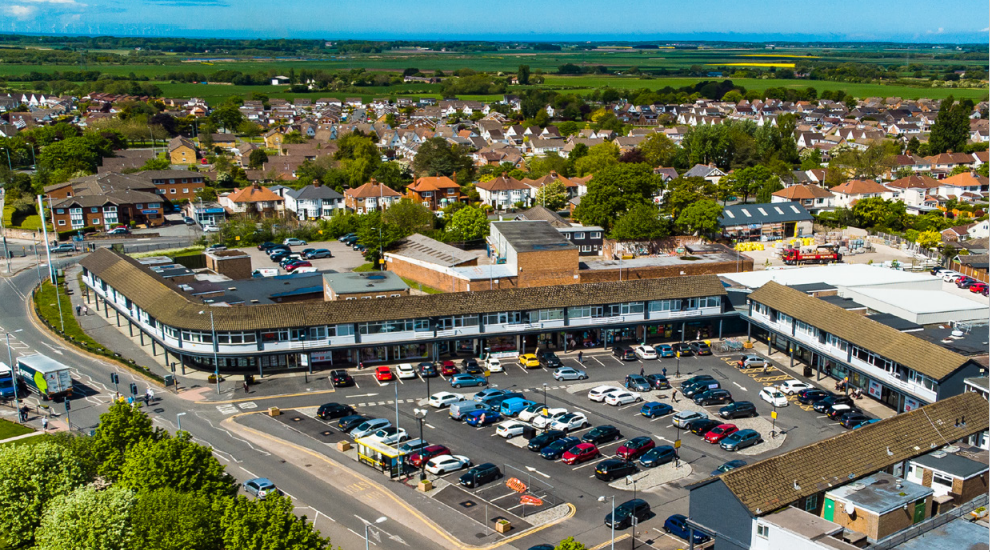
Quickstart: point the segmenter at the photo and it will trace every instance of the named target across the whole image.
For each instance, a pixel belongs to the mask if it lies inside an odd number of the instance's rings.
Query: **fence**
[[[978,508],[986,505],[988,501],[988,496],[984,494],[977,497],[969,502],[951,510],[888,536],[872,545],[866,549],[886,550],[894,548],[913,538],[919,536],[968,514]]]
[[[988,282],[988,273],[987,269],[977,269],[970,266],[963,265],[958,262],[954,261],[951,264],[950,269],[963,274],[974,278],[983,282]]]
[[[902,248],[909,251],[913,254],[923,256],[928,259],[935,260],[940,260],[941,256],[940,252],[936,250],[921,247],[916,243],[908,240],[902,237],[881,232],[870,231],[869,236],[875,244],[881,239],[883,244],[891,247]]]

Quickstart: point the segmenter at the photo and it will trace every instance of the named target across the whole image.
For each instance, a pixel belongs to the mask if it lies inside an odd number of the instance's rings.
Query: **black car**
[[[721,465],[709,474],[714,477],[743,466],[747,465],[747,462],[743,460],[732,460]]]
[[[847,429],[851,429],[874,418],[861,412],[844,413],[839,419],[839,421],[842,426]]]
[[[595,477],[600,480],[605,481],[611,481],[637,472],[637,468],[634,462],[613,458],[600,462],[595,469]]]
[[[558,430],[549,430],[529,440],[527,447],[530,451],[538,452],[553,442],[567,436],[566,432]]]
[[[696,355],[700,356],[704,356],[711,355],[711,350],[709,346],[705,343],[700,341],[696,341],[689,344],[691,349]]]
[[[270,255],[270,259],[272,262],[279,263],[293,253],[291,251],[283,250],[278,250],[278,251]]]
[[[752,417],[758,415],[754,403],[747,401],[738,401],[722,407],[719,411],[719,415],[724,419],[732,419],[744,417]]]
[[[709,431],[721,424],[719,421],[705,418],[689,422],[685,429],[696,435],[703,436]]]
[[[821,400],[831,395],[829,392],[818,389],[806,389],[799,392],[797,396],[799,401],[803,404],[812,404]]]
[[[370,417],[359,415],[350,415],[339,419],[336,426],[341,432],[348,433],[355,428],[365,422],[371,419]]]
[[[621,433],[616,427],[609,425],[601,425],[603,426],[598,426],[589,431],[582,436],[582,441],[597,445],[614,441],[622,438]]]
[[[855,407],[845,408],[846,405],[834,405],[825,411],[825,412],[829,419],[841,422],[842,417],[848,414],[859,413],[863,413],[860,409]]]
[[[282,251],[291,252],[290,246],[278,244],[268,247],[263,251],[270,256],[275,253]]]
[[[349,405],[345,405],[337,403],[327,403],[319,407],[317,411],[317,416],[321,419],[332,419],[356,414],[354,408]]]
[[[466,487],[473,488],[486,484],[496,480],[502,477],[500,470],[495,464],[489,463],[484,463],[470,469],[459,478],[459,484]]]
[[[630,361],[637,360],[637,358],[633,349],[634,348],[623,346],[617,346],[612,348],[612,354],[616,357],[621,360]]]
[[[674,353],[682,357],[693,356],[694,354],[691,347],[688,343],[677,343],[673,345]]]
[[[419,375],[424,378],[437,377],[438,375],[438,371],[436,367],[433,363],[429,362],[423,362],[418,365]]]
[[[633,519],[638,524],[649,518],[652,514],[650,506],[645,500],[637,498],[626,502],[616,507],[614,511],[606,515],[604,522],[606,526],[618,529],[623,529],[632,525]]]
[[[830,395],[812,404],[814,409],[817,413],[826,413],[833,405],[840,404],[854,405],[853,399],[843,395]]]
[[[666,377],[661,374],[649,374],[645,376],[647,380],[651,385],[652,389],[660,390],[669,389],[671,386],[669,382]]]
[[[345,370],[332,370],[330,374],[330,378],[333,385],[337,387],[348,387],[354,385],[354,380]]]
[[[557,368],[563,366],[560,360],[555,353],[549,351],[545,351],[538,354],[538,358],[541,366],[552,369]]]
[[[700,374],[702,375],[694,376],[682,382],[680,386],[682,390],[697,383],[704,381],[717,381],[713,376],[705,374]]]
[[[278,245],[272,242],[267,241],[257,246],[258,251],[265,251]]]
[[[697,394],[693,398],[695,403],[699,405],[724,404],[733,402],[733,400],[730,392],[723,389],[710,389]]]
[[[720,388],[719,382],[715,380],[708,380],[697,382],[689,386],[682,387],[682,393],[685,398],[692,398],[698,394],[711,389],[716,389]]]
[[[477,360],[478,359],[470,358],[461,361],[460,367],[463,372],[467,374],[478,375],[484,373],[484,369],[480,365]]]
[[[577,437],[566,437],[554,441],[545,447],[540,451],[540,455],[547,460],[558,460],[567,451],[576,445],[581,443],[581,440]]]

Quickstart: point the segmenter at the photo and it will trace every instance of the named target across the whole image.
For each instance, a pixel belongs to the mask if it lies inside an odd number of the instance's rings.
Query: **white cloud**
[[[990,32],[990,27],[988,27],[983,29],[979,32]]]
[[[31,18],[36,10],[35,7],[19,5],[4,6],[4,13],[10,16],[21,20],[25,20]]]
[[[932,35],[933,34],[943,34],[944,30],[944,28],[940,27],[935,31],[930,30],[926,31],[926,34]]]
[[[53,4],[70,5],[74,5],[85,6],[85,4],[81,4],[73,0],[21,0],[28,3],[45,4]]]

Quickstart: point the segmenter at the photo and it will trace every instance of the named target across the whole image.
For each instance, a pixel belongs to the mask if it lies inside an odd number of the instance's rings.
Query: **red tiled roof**
[[[851,180],[831,189],[833,193],[839,193],[849,195],[854,195],[872,193],[882,193],[890,191],[876,181],[868,180]]]
[[[357,188],[345,190],[344,195],[355,198],[382,197],[401,197],[401,194],[392,189],[373,180]]]
[[[226,197],[230,202],[240,203],[269,202],[271,201],[278,202],[284,200],[266,187],[255,185],[241,189],[236,189]]]

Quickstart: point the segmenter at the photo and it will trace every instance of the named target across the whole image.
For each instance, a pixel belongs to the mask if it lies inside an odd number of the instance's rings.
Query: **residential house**
[[[851,208],[858,201],[866,198],[877,197],[892,196],[892,191],[876,181],[870,180],[856,180],[854,179],[834,187],[831,190],[834,197],[834,207]]]
[[[286,133],[280,128],[272,128],[263,135],[266,148],[273,149],[280,149]]]
[[[988,451],[968,446],[956,446],[934,451],[909,461],[906,471],[907,481],[930,488],[934,491],[934,500],[937,512],[943,512],[950,508],[964,504],[977,497],[988,494],[988,477],[990,470]]]
[[[931,517],[934,489],[880,472],[826,491],[824,497],[823,518],[865,536],[868,542],[875,543],[894,533],[922,522]]]
[[[344,195],[345,207],[359,214],[369,213],[376,210],[383,210],[402,199],[402,194],[378,182],[374,178],[370,181],[357,188],[345,190]]]
[[[450,178],[445,176],[437,177],[419,177],[407,187],[406,197],[414,202],[423,204],[433,211],[438,211],[449,205],[460,201],[460,185]]]
[[[182,170],[155,170],[153,171],[143,171],[129,175],[136,179],[149,180],[156,189],[156,193],[173,203],[195,199],[197,191],[202,190],[205,185],[204,176],[198,172]]]
[[[975,161],[973,154],[948,152],[925,158],[931,163],[932,171],[936,173],[948,174],[958,166],[972,166]]]
[[[171,163],[180,165],[185,164],[194,164],[197,159],[197,150],[195,144],[187,138],[180,136],[176,136],[170,140],[168,147],[168,151]]]
[[[75,230],[89,227],[104,231],[109,230],[119,225],[146,225],[151,228],[164,225],[163,202],[156,194],[124,188],[106,193],[75,196],[52,203],[52,217],[55,228],[59,231],[71,229]]]
[[[713,184],[717,185],[721,178],[727,174],[713,164],[705,165],[701,164],[697,164],[686,172],[683,176],[686,178],[691,177],[700,177]]]
[[[923,214],[937,209],[940,202],[934,195],[941,184],[938,180],[928,176],[913,175],[888,182],[883,185],[893,192],[892,198],[902,201],[906,207],[908,214]]]
[[[338,210],[344,208],[344,196],[333,189],[322,185],[318,180],[300,190],[286,189],[279,195],[284,198],[286,210],[295,213],[300,221],[320,218],[325,219],[330,217]]]
[[[946,178],[940,181],[940,185],[937,192],[940,196],[948,199],[955,198],[961,201],[972,203],[985,200],[990,189],[990,179],[974,172],[964,172]]]
[[[222,194],[218,199],[219,204],[230,214],[259,214],[263,216],[272,216],[281,215],[284,211],[284,199],[267,188],[256,184],[240,189],[235,188],[233,192]]]
[[[965,240],[969,238],[969,228],[974,225],[973,223],[951,227],[946,229],[941,232],[942,240],[946,242],[955,242]]]
[[[482,202],[495,208],[501,210],[512,208],[517,204],[529,205],[533,192],[533,188],[523,182],[504,174],[494,179],[477,183],[476,188],[481,198]]]
[[[772,194],[772,203],[791,202],[799,203],[813,215],[826,211],[832,210],[832,204],[833,194],[829,190],[813,184],[802,184],[787,187]]]

